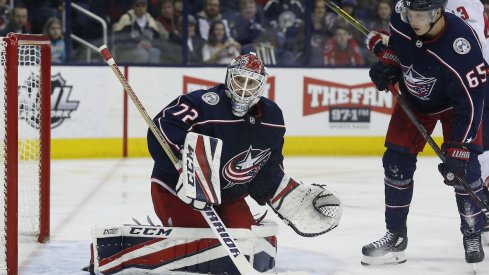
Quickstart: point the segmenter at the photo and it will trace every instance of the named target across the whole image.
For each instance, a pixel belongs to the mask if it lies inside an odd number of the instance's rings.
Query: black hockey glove
[[[443,145],[445,154],[447,157],[445,162],[438,165],[438,169],[444,178],[444,183],[450,186],[455,185],[459,183],[459,178],[465,178],[466,174],[467,165],[470,157],[470,151],[461,144],[459,143],[448,143]]]
[[[370,77],[372,81],[375,85],[379,91],[383,91],[387,89],[388,84],[394,84],[400,81],[402,75],[400,67],[393,65],[388,65],[379,60],[372,66],[369,72]]]

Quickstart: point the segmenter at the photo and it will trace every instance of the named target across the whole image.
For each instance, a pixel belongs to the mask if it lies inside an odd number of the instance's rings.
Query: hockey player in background
[[[387,89],[387,85],[399,82],[399,87],[403,97],[413,110],[419,122],[430,134],[439,120],[442,124],[444,142],[441,148],[447,157],[446,162],[439,165],[438,169],[443,176],[445,184],[453,186],[461,222],[461,229],[466,262],[471,263],[483,262],[484,253],[481,243],[481,232],[485,222],[485,216],[464,190],[457,178],[465,178],[472,189],[480,199],[484,200],[480,167],[478,156],[482,151],[482,116],[484,97],[488,89],[486,81],[486,66],[477,36],[469,26],[456,16],[445,12],[447,0],[401,0],[397,4],[391,19],[391,29],[387,47],[383,46],[381,37],[370,34],[367,40],[367,47],[380,58],[372,67],[369,73],[372,80],[380,91]],[[362,264],[368,265],[394,263],[404,263],[407,259],[404,252],[407,247],[407,218],[413,192],[413,177],[416,166],[417,154],[422,151],[426,143],[400,107],[396,104],[391,119],[385,141],[387,149],[383,157],[385,192],[385,217],[387,232],[383,238],[362,247]]]
[[[446,10],[451,12],[463,19],[474,29],[481,43],[481,47],[484,59],[488,65],[489,63],[489,20],[484,10],[484,6],[481,1],[467,0],[448,0],[447,6]],[[484,153],[478,156],[481,167],[481,176],[484,183],[484,191],[486,195],[486,206],[489,202],[489,121],[489,88],[486,92],[485,100],[485,104],[482,121],[483,133],[483,145]],[[489,222],[486,222],[486,225],[483,231],[482,235],[486,245],[489,246]]]
[[[259,223],[254,218],[244,198],[248,195],[260,205],[268,204],[298,235],[310,237],[320,235],[330,231],[338,225],[341,213],[340,199],[324,185],[317,184],[307,185],[293,179],[284,172],[282,165],[283,158],[282,151],[285,128],[281,109],[272,101],[262,96],[267,83],[267,73],[262,61],[253,54],[246,54],[238,57],[228,66],[225,82],[206,90],[199,90],[178,97],[160,112],[153,120],[168,141],[176,155],[189,153],[183,147],[190,131],[223,140],[219,171],[222,203],[214,207],[227,227],[248,229]],[[149,130],[147,138],[149,150],[154,161],[151,190],[154,210],[164,226],[192,228],[205,228],[209,226],[199,211],[210,203],[182,194],[181,176],[160,146],[152,132]],[[266,263],[264,271],[274,266],[274,260],[272,264]]]

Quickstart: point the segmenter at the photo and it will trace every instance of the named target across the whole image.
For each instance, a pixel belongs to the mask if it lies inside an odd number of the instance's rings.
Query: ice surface
[[[434,158],[420,158],[415,176],[414,196],[408,221],[409,246],[407,250],[408,262],[402,265],[375,267],[360,266],[361,246],[382,237],[385,232],[384,219],[383,174],[381,157],[318,158],[287,158],[284,164],[287,174],[306,183],[325,183],[338,193],[344,204],[343,216],[339,227],[326,235],[314,238],[299,237],[289,228],[280,222],[279,245],[277,264],[277,271],[305,271],[313,275],[338,275],[369,274],[376,275],[473,274],[472,266],[465,263],[461,234],[459,230],[459,220],[453,190],[444,184],[436,168],[438,160]],[[150,195],[149,181],[152,164],[150,159],[110,160],[65,160],[52,162],[51,211],[51,238],[49,243],[35,247],[21,244],[19,253],[20,274],[89,274],[79,270],[89,262],[90,228],[95,225],[117,225],[131,222],[132,217],[145,221],[148,214],[154,221],[159,221],[153,213]],[[479,265],[477,274],[489,275],[489,257]],[[266,208],[253,205],[253,211],[263,213]],[[267,218],[278,220],[271,210]]]

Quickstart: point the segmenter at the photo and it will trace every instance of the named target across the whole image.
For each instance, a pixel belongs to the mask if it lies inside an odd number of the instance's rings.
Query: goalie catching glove
[[[287,224],[298,234],[305,237],[314,237],[328,232],[338,226],[342,212],[342,207],[340,199],[324,185],[313,184],[307,185],[297,182],[285,174],[274,196],[269,202],[270,205],[283,221]]]
[[[219,171],[222,146],[222,142],[220,139],[200,134],[189,132],[186,137],[182,154],[182,171],[176,186],[177,196],[185,203],[190,205],[197,210],[202,210],[211,205],[219,205],[221,201],[220,182]]]

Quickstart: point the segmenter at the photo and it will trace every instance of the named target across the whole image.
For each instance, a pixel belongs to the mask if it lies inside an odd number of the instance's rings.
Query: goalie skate
[[[400,264],[406,262],[407,258],[404,251],[407,247],[408,238],[406,232],[393,232],[388,230],[386,234],[382,238],[367,245],[362,248],[362,252],[363,256],[361,262],[362,265],[377,265],[396,264]]]

